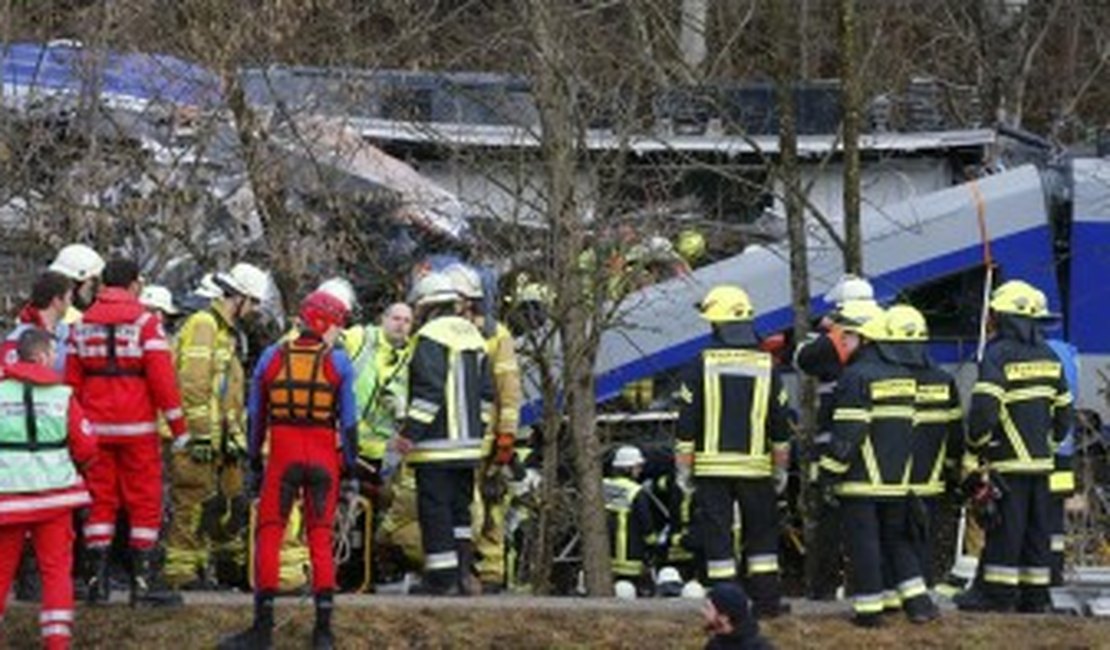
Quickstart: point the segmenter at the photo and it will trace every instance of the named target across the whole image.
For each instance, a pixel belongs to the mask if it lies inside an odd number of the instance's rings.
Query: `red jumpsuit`
[[[71,575],[73,560],[73,510],[89,503],[89,496],[81,477],[75,473],[69,485],[30,492],[0,492],[0,620],[3,616],[9,591],[22,554],[24,542],[29,538],[33,545],[42,579],[43,591],[40,627],[45,646],[49,650],[68,648],[74,620],[73,584]],[[78,465],[89,463],[97,453],[97,445],[77,401],[70,397],[66,416],[66,444],[71,459]],[[51,369],[39,365],[17,362],[6,367],[6,378],[25,384],[44,386],[60,384],[61,377]],[[18,402],[13,408],[18,412]]]
[[[327,348],[313,334],[303,334],[294,342],[273,345],[264,352],[257,365],[252,380],[248,406],[251,426],[249,452],[252,466],[259,468],[263,444],[268,434],[269,452],[261,488],[256,545],[256,590],[261,593],[275,593],[279,586],[279,553],[290,510],[295,499],[300,495],[304,500],[305,521],[312,566],[313,593],[320,594],[333,592],[336,585],[332,545],[333,529],[340,474],[340,445],[344,462],[350,467],[354,461],[357,421],[353,387],[354,373],[349,359],[341,347]]]
[[[162,462],[157,424],[158,410],[162,413],[175,438],[185,434],[185,425],[169,346],[158,317],[147,311],[134,295],[121,288],[103,288],[95,302],[70,332],[65,381],[72,386],[98,441],[99,453],[87,476],[94,501],[84,532],[87,547],[107,547],[114,535],[117,512],[122,502],[130,522],[130,547],[141,550],[153,547],[158,538],[162,513]]]

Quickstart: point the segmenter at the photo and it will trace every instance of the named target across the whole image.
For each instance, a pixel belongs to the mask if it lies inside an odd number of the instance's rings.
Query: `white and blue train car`
[[[863,218],[864,266],[882,302],[905,298],[925,311],[936,336],[931,348],[935,358],[956,371],[965,388],[973,381],[986,257],[978,214],[981,208],[996,282],[1021,278],[1045,290],[1051,309],[1065,317],[1052,335],[1068,338],[1081,352],[1083,382],[1080,406],[1107,413],[1103,387],[1110,387],[1110,336],[1106,333],[1110,303],[1110,161],[1083,159],[1067,164],[1063,183],[1056,183],[1051,174],[1028,165],[915,198],[882,211],[866,210]],[[711,286],[722,283],[738,283],[748,291],[757,310],[756,329],[763,335],[789,330],[792,324],[788,248],[784,244],[767,247],[753,245],[740,254],[630,295],[615,325],[603,335],[596,368],[598,402],[616,397],[627,382],[669,373],[694,357],[709,341],[709,329],[693,308]],[[832,307],[822,297],[842,274],[840,251],[814,238],[809,255],[813,314],[825,313]],[[538,416],[538,399],[526,407],[525,422]]]

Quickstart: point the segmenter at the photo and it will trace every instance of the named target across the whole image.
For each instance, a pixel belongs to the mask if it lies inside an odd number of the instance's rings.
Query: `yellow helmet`
[[[1047,300],[1044,293],[1026,282],[1018,280],[1013,280],[1005,283],[994,290],[991,295],[990,307],[994,312],[1017,315],[1030,318],[1041,319],[1052,317],[1047,308]]]
[[[908,305],[901,304],[890,307],[886,312],[885,325],[888,337],[883,340],[903,342],[919,342],[928,340],[928,327],[924,316],[915,308]]]
[[[710,290],[701,303],[697,306],[702,318],[710,322],[723,322],[746,321],[751,320],[754,315],[754,309],[747,293],[739,287],[734,285],[720,285]]]
[[[680,232],[677,238],[676,249],[680,256],[688,263],[693,264],[704,256],[707,246],[706,239],[699,231],[692,229],[687,229]]]
[[[852,300],[842,304],[840,308],[832,315],[833,320],[845,331],[855,332],[870,336],[863,331],[864,326],[871,322],[881,318],[884,314],[883,310],[874,300]],[[872,333],[875,329],[877,323],[872,325]]]

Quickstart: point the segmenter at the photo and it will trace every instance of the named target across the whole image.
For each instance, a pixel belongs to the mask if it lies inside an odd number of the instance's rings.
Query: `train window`
[[[986,278],[986,266],[978,266],[947,275],[899,293],[898,301],[912,305],[921,311],[926,318],[932,338],[961,339],[978,338],[982,306],[983,284]],[[999,277],[999,270],[995,269],[995,278]]]

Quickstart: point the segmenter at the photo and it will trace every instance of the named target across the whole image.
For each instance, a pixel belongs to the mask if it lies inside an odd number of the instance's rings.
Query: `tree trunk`
[[[771,33],[774,45],[773,66],[775,77],[777,112],[779,116],[779,140],[780,156],[778,172],[783,188],[790,252],[791,282],[793,317],[793,333],[796,344],[804,339],[809,332],[810,306],[808,267],[808,252],[805,223],[805,208],[798,160],[794,87],[798,75],[794,44],[800,42],[786,2],[772,2]],[[801,390],[798,401],[801,416],[799,429],[800,449],[810,449],[816,425],[816,397],[815,384],[812,378],[803,376],[800,382]],[[803,479],[800,498],[803,520],[809,522],[810,501],[814,497]],[[805,543],[808,549],[813,542],[814,530],[808,525],[805,530]],[[806,577],[814,575],[813,554],[807,554]],[[803,476],[808,475],[808,468],[803,466]]]
[[[586,299],[578,262],[578,254],[586,249],[585,226],[576,195],[575,181],[578,167],[579,141],[583,134],[585,121],[578,119],[573,67],[569,62],[563,36],[572,26],[567,19],[557,14],[560,5],[543,0],[528,0],[527,7],[535,50],[533,64],[534,90],[543,134],[541,151],[545,174],[547,218],[550,228],[556,292],[555,314],[561,338],[565,402],[569,408],[569,428],[574,448],[578,495],[577,522],[581,536],[586,588],[589,595],[595,597],[612,595],[612,584],[608,532],[603,498],[600,453],[595,430],[596,420],[593,371],[598,339],[592,335],[598,314],[591,309],[592,301]]]
[[[860,169],[859,140],[861,128],[861,92],[858,71],[858,39],[855,0],[839,0],[839,45],[841,66],[843,137],[843,212],[845,240],[844,267],[846,272],[863,275],[862,244],[860,230]]]

